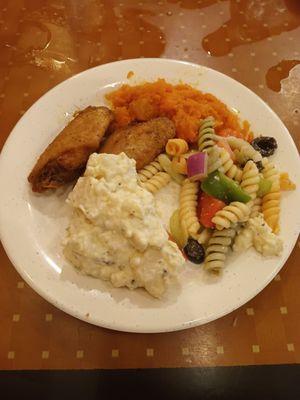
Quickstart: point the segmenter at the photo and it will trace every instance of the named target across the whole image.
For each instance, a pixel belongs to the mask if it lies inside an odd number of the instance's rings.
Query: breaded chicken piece
[[[73,120],[65,127],[45,150],[41,155],[29,176],[28,179],[32,186],[32,190],[36,192],[41,192],[49,188],[53,189],[58,187],[77,178],[84,168],[90,155],[99,149],[101,140],[113,118],[113,112],[106,107],[94,107],[90,106],[76,114]]]
[[[136,160],[137,171],[153,161],[155,157],[163,151],[168,140],[175,136],[175,127],[173,123],[170,119],[163,117],[150,120],[147,122],[141,123],[117,130],[112,133],[111,134],[100,148],[100,153],[107,153],[118,154],[122,152],[126,153],[127,156]]]

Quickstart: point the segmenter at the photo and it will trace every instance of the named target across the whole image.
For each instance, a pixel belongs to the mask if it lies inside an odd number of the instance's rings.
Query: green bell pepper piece
[[[222,173],[218,171],[214,171],[203,181],[201,185],[201,189],[206,193],[214,197],[227,203],[234,201],[238,201],[244,203],[246,203],[251,200],[251,197],[233,180],[229,178]]]
[[[262,197],[266,195],[270,191],[272,184],[273,183],[269,180],[264,178],[260,178],[258,191],[257,194],[258,197]]]

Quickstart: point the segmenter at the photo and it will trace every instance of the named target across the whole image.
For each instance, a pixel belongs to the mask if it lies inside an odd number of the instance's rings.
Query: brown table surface
[[[81,71],[110,61],[140,57],[164,57],[192,61],[221,71],[246,85],[271,106],[284,122],[298,145],[300,136],[300,64],[300,2],[296,0],[224,0],[182,1],[84,0],[80,1],[64,0],[0,0],[0,149],[21,115],[42,95],[58,83]],[[129,334],[111,331],[93,326],[71,317],[46,302],[24,283],[13,267],[2,248],[0,252],[0,369],[114,368],[159,367],[300,363],[300,250],[298,244],[281,272],[265,290],[240,309],[214,322],[193,329],[167,334]]]

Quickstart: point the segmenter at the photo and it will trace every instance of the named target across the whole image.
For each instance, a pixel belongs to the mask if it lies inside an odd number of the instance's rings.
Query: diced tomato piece
[[[218,132],[217,133],[218,135],[224,137],[233,136],[239,138],[243,138],[243,134],[233,129],[229,128],[225,128]]]
[[[197,211],[198,218],[200,222],[204,227],[209,228],[214,228],[215,226],[213,222],[212,223],[212,219],[216,213],[218,211],[224,208],[226,204],[222,201],[211,196],[203,192],[202,192],[200,196],[199,197]]]

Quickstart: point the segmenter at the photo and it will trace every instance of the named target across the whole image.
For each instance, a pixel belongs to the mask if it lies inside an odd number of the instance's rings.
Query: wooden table
[[[164,57],[190,61],[211,67],[236,79],[254,91],[278,113],[298,145],[300,136],[300,3],[296,0],[226,0],[180,1],[86,0],[80,1],[64,0],[0,0],[0,146],[1,148],[16,122],[38,98],[58,83],[81,71],[110,61],[140,57]],[[13,267],[2,248],[0,252],[0,369],[96,369],[225,366],[300,363],[300,251],[298,243],[281,272],[265,290],[240,309],[214,322],[193,329],[167,334],[128,334],[101,329],[78,320],[55,308],[40,297],[24,283]]]

